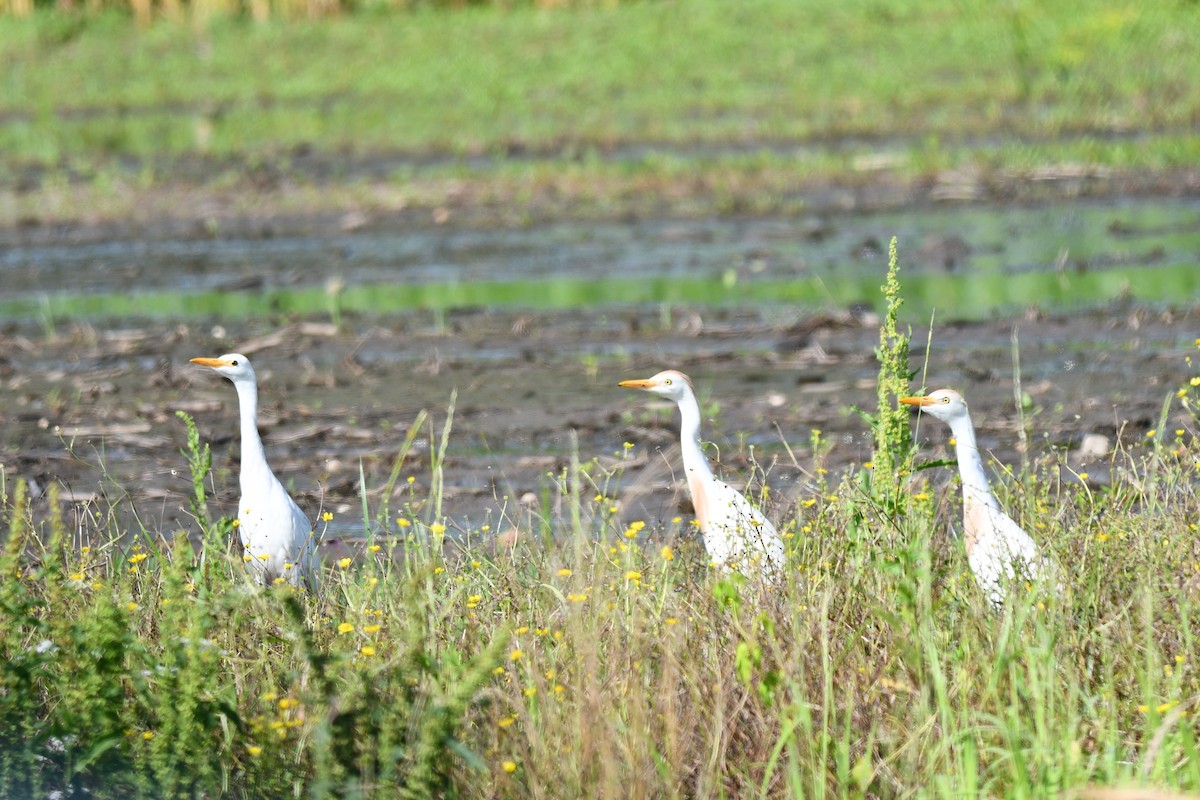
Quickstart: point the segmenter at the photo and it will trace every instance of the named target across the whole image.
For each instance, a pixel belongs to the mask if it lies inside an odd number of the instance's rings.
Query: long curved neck
[[[681,445],[684,468],[689,476],[706,477],[711,478],[713,473],[700,445],[700,428],[701,418],[699,405],[694,395],[689,391],[677,402],[681,413]]]
[[[963,488],[964,500],[970,497],[998,509],[998,503],[991,492],[977,444],[973,425],[968,414],[954,419],[949,423],[956,442],[956,455]]]
[[[252,381],[239,381],[234,384],[239,398],[241,445],[240,483],[244,494],[248,484],[271,474],[266,461],[264,448],[257,428],[258,406],[258,396],[256,383]]]

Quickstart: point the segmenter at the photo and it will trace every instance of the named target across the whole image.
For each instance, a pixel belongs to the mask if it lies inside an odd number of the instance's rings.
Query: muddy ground
[[[777,520],[789,515],[791,502],[812,492],[810,432],[815,427],[835,443],[828,461],[831,472],[868,461],[872,449],[865,424],[851,409],[874,407],[878,320],[866,313],[827,314],[784,328],[755,311],[675,309],[666,328],[656,310],[552,312],[475,311],[451,314],[440,328],[428,314],[345,320],[341,331],[323,322],[259,321],[232,333],[215,322],[125,322],[120,325],[63,327],[53,339],[16,325],[0,336],[0,460],[6,481],[28,479],[38,494],[57,481],[76,521],[83,508],[103,511],[116,502],[123,529],[141,524],[151,531],[195,530],[186,507],[190,484],[183,455],[185,431],[174,411],[193,413],[213,451],[216,508],[230,514],[237,492],[237,407],[232,385],[187,359],[238,350],[251,356],[261,376],[261,429],[270,462],[310,516],[334,511],[327,538],[345,541],[360,533],[359,468],[375,506],[408,428],[422,408],[432,415],[401,471],[393,506],[416,499],[415,513],[429,516],[430,438],[440,436],[451,394],[458,391],[445,470],[445,515],[455,529],[497,532],[558,516],[552,479],[568,462],[574,436],[581,460],[626,467],[614,488],[625,519],[664,520],[689,510],[678,476],[677,418],[674,410],[648,395],[617,388],[616,382],[671,366],[690,372],[705,404],[706,436],[718,445],[720,461],[735,480],[747,472],[750,452],[766,469]],[[970,400],[983,447],[1007,464],[1020,464],[1012,340],[1019,344],[1021,388],[1028,394],[1029,458],[1073,449],[1072,464],[1090,460],[1089,481],[1106,482],[1105,451],[1121,443],[1136,447],[1158,423],[1163,401],[1192,375],[1185,361],[1200,330],[1200,307],[1186,306],[1171,310],[1116,306],[1080,315],[940,325],[935,329],[926,385],[959,387]],[[948,432],[930,419],[919,431],[929,457],[943,455]],[[922,369],[925,330],[915,333],[913,368]],[[1186,424],[1175,406],[1170,428]],[[1077,450],[1088,434],[1089,439],[1090,456]]]
[[[558,515],[553,478],[567,465],[575,441],[580,459],[623,469],[612,488],[624,519],[664,520],[690,510],[678,480],[677,413],[651,396],[616,388],[617,381],[675,366],[693,376],[705,409],[705,434],[732,481],[748,474],[751,455],[765,468],[777,521],[812,488],[810,433],[816,427],[834,444],[827,465],[832,473],[870,460],[871,440],[855,408],[874,408],[878,319],[869,313],[838,311],[796,319],[774,309],[673,307],[553,311],[483,310],[346,318],[337,330],[324,319],[57,321],[51,328],[32,319],[0,321],[0,465],[6,485],[28,479],[45,512],[45,488],[58,482],[75,520],[86,510],[118,509],[118,529],[193,530],[180,409],[195,416],[215,455],[211,485],[217,509],[229,514],[237,497],[237,406],[233,386],[187,359],[237,350],[251,356],[261,379],[261,427],[270,463],[312,519],[331,510],[330,539],[360,535],[359,469],[375,508],[407,429],[423,408],[431,415],[401,469],[393,507],[414,500],[413,512],[428,519],[431,445],[442,431],[452,393],[458,393],[445,468],[445,517],[459,530],[522,528]],[[1084,196],[1123,199],[1195,197],[1200,183],[1196,170],[1140,174],[1062,167],[1011,176],[962,169],[913,179],[871,172],[856,180],[775,187],[766,177],[716,188],[700,178],[684,186],[546,184],[521,187],[524,202],[514,203],[514,187],[484,173],[477,182],[437,177],[398,188],[372,161],[340,154],[329,161],[288,158],[286,171],[264,175],[241,164],[198,161],[194,176],[173,164],[166,179],[146,188],[131,179],[105,196],[83,176],[61,192],[35,174],[0,187],[0,250],[21,262],[5,273],[9,292],[106,291],[159,286],[255,290],[237,282],[250,262],[271,281],[324,281],[322,274],[296,276],[295,253],[284,253],[278,270],[257,251],[228,258],[230,279],[206,251],[193,278],[189,259],[167,251],[162,261],[123,255],[112,270],[94,248],[81,263],[64,258],[62,270],[20,259],[64,247],[308,237],[318,243],[371,231],[471,232],[473,227],[519,228],[547,220],[650,220],[730,214],[729,202],[757,213],[778,212],[783,232],[812,244],[828,238],[828,225],[805,228],[826,212],[844,214],[844,235],[855,237],[854,215],[872,208],[1003,207],[1014,202],[1065,204]],[[1032,311],[1014,319],[936,325],[925,385],[958,387],[970,400],[983,447],[1007,464],[1069,451],[1074,464],[1090,458],[1089,480],[1105,482],[1104,454],[1118,445],[1141,446],[1169,396],[1197,372],[1185,362],[1200,334],[1200,298],[1181,297],[1170,308],[1117,305],[1067,316]],[[919,429],[930,457],[944,456],[947,431],[932,421]],[[1022,446],[1014,387],[1014,338],[1030,437]],[[914,331],[913,369],[923,372],[925,329]],[[1192,258],[1186,245],[1149,261]],[[454,262],[433,245],[422,263]],[[1170,429],[1190,426],[1174,405]],[[513,252],[515,270],[529,255]],[[841,259],[849,246],[833,237]]]

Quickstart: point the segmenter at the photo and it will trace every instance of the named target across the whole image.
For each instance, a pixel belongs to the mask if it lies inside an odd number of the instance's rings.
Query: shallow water
[[[880,306],[878,286],[886,265],[888,240],[897,235],[911,314],[925,316],[936,309],[942,318],[981,319],[1035,305],[1047,312],[1076,311],[1125,297],[1152,302],[1174,301],[1200,293],[1200,199],[1172,198],[1132,202],[1086,202],[1050,207],[955,207],[850,215],[824,214],[805,219],[726,219],[556,223],[521,229],[458,229],[446,227],[365,230],[331,236],[153,238],[116,241],[9,247],[0,251],[0,279],[5,287],[0,313],[9,318],[110,320],[123,317],[250,317],[272,313],[322,314],[332,312],[390,313],[410,309],[488,307],[555,309],[650,303],[777,306],[814,310],[834,304]]]

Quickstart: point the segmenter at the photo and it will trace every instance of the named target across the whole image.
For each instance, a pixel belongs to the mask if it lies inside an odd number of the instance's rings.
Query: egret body
[[[256,375],[249,361],[244,355],[234,353],[215,358],[192,358],[191,362],[212,369],[232,381],[239,398],[241,441],[241,462],[239,476],[241,496],[238,503],[238,529],[248,565],[261,582],[268,585],[280,578],[294,586],[306,585],[311,591],[317,591],[319,578],[315,539],[309,520],[290,496],[268,465],[257,426],[258,396]]]
[[[900,403],[916,407],[921,411],[949,424],[954,438],[963,494],[963,536],[969,564],[978,584],[994,607],[1002,605],[1008,584],[1019,574],[1036,580],[1054,567],[1041,553],[1033,539],[1002,510],[991,490],[977,445],[974,429],[965,400],[957,391],[942,389],[925,396],[900,398]]]
[[[681,412],[681,444],[684,470],[697,519],[708,554],[715,564],[745,572],[751,564],[756,564],[763,577],[769,580],[784,566],[784,546],[776,528],[736,490],[714,475],[700,445],[700,409],[690,380],[684,373],[669,369],[644,380],[628,380],[620,382],[620,387],[641,389],[674,400]]]

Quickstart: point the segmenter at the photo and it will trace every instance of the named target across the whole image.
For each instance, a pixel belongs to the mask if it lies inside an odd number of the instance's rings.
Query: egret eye
[[[671,379],[666,379],[663,384],[668,386],[672,384],[672,383]]]
[[[949,396],[944,396],[941,401],[944,405],[950,403],[951,399]]]
[[[230,363],[235,367],[239,365],[239,362],[236,360],[234,360]]]

